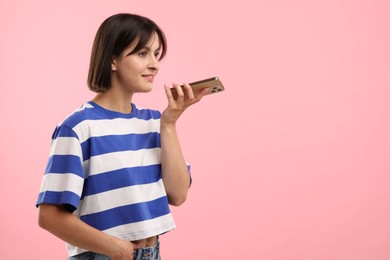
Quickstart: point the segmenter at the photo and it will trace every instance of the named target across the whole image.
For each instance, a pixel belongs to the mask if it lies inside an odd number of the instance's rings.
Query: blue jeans
[[[153,247],[142,248],[134,250],[133,259],[136,260],[161,260],[161,258],[159,252],[159,241],[157,241],[156,245],[152,246]],[[69,257],[68,260],[110,260],[111,258],[107,256],[100,254],[92,252],[86,252],[75,256]]]

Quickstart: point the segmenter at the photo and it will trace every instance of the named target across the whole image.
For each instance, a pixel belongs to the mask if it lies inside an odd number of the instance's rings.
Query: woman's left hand
[[[161,118],[161,123],[168,125],[175,125],[178,119],[185,110],[190,106],[200,101],[207,91],[207,89],[205,89],[195,96],[190,85],[185,83],[182,88],[179,84],[173,84],[173,86],[176,90],[177,94],[177,99],[174,99],[172,92],[169,86],[165,85],[165,90],[168,101],[168,106],[163,112]]]

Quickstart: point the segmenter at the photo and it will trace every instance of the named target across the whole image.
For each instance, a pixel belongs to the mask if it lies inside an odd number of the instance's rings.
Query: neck
[[[118,112],[123,113],[131,113],[132,111],[131,101],[132,99],[132,95],[124,95],[120,93],[115,93],[117,92],[112,89],[109,90],[103,93],[98,93],[92,100],[92,101],[105,108],[109,110]]]

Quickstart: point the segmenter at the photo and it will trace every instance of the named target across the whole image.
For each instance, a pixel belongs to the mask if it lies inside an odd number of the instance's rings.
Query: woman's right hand
[[[123,240],[119,240],[116,246],[116,249],[114,249],[112,255],[110,255],[110,256],[112,260],[133,260],[134,250],[136,249],[136,245],[133,243],[129,241]]]

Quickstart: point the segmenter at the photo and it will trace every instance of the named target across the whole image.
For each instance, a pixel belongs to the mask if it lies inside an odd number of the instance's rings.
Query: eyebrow
[[[141,49],[145,49],[149,51],[151,51],[151,48],[147,46],[144,47],[140,49],[143,50]],[[161,50],[161,46],[159,47],[154,51],[160,51]]]
[[[151,51],[151,48],[147,46],[144,47],[137,51],[138,52],[145,49],[145,50],[150,51]],[[126,56],[128,56],[135,53],[133,52],[134,50],[130,51]],[[160,51],[161,51],[161,46],[159,47],[155,50],[155,52]]]

